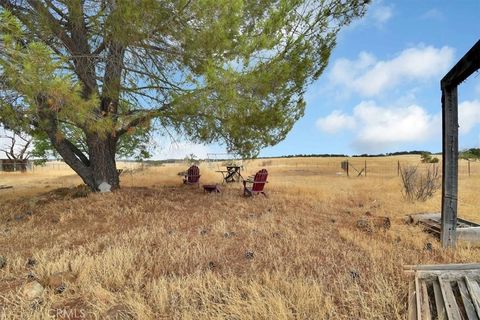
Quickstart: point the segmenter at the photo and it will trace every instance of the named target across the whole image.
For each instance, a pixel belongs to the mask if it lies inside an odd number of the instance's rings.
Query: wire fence
[[[437,167],[441,173],[442,162],[432,164],[428,163],[423,163],[416,159],[408,159],[397,160],[393,159],[371,158],[326,159],[324,158],[278,158],[270,159],[243,160],[241,165],[245,171],[250,167],[283,168],[290,171],[292,175],[300,171],[309,170],[315,175],[343,175],[351,177],[389,177],[400,176],[402,168],[409,166],[414,166],[421,170],[426,170],[431,167]],[[33,161],[10,161],[0,160],[0,173],[23,172],[39,172],[46,173],[50,172],[69,171],[75,173],[63,161],[49,161],[42,165],[34,165]],[[461,159],[458,163],[458,173],[459,177],[470,177],[480,176],[480,161],[469,161]],[[150,166],[163,165],[158,163],[144,162],[118,161],[117,168],[125,170],[140,170]],[[204,161],[209,168],[225,166],[226,160],[216,161]],[[184,162],[181,161],[175,164],[181,165]]]
[[[338,159],[332,160],[320,158],[295,158],[293,159],[272,159],[262,160],[264,159],[255,160],[255,167],[261,166],[264,167],[282,167],[286,169],[291,169],[293,173],[303,170],[307,170],[312,171],[312,174],[319,175],[343,175],[351,177],[391,177],[400,176],[402,169],[410,166],[417,167],[418,170],[423,171],[433,167],[438,169],[441,175],[442,169],[442,162],[434,163],[423,163],[417,159],[409,159],[409,158],[398,160],[394,159],[370,158],[358,158]],[[458,163],[458,177],[480,176],[480,161],[469,161],[461,159]]]
[[[242,174],[253,174],[261,168],[265,168],[274,175],[288,179],[292,177],[311,177],[332,176],[343,177],[355,180],[362,180],[369,184],[370,178],[379,178],[383,180],[398,179],[399,187],[401,183],[401,170],[414,166],[420,172],[434,168],[441,174],[442,162],[433,164],[423,163],[417,157],[406,157],[401,159],[391,158],[282,158],[247,160],[242,161]],[[56,178],[67,186],[71,184],[76,174],[68,165],[61,161],[50,161],[41,166],[36,166],[29,162],[25,172],[23,163],[11,163],[7,166],[0,166],[0,176],[6,177],[10,176],[21,175],[28,179],[29,174],[38,175],[51,179]],[[471,212],[475,212],[480,206],[480,199],[477,195],[478,185],[480,181],[480,161],[459,160],[458,165],[459,187],[459,205]],[[123,175],[129,179],[130,183],[135,184],[135,180],[142,181],[146,175],[150,175],[153,173],[145,170],[150,167],[160,166],[169,172],[170,168],[176,172],[183,168],[188,168],[189,164],[185,161],[180,161],[173,163],[117,161],[117,168],[123,170]],[[224,159],[217,161],[200,161],[201,168],[213,171],[223,169],[227,163]],[[6,181],[0,177],[0,185]],[[67,175],[72,179],[64,179]]]

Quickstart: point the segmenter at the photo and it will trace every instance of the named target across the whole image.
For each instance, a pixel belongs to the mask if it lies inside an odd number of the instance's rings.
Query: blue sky
[[[285,140],[276,146],[263,150],[261,156],[307,153],[342,153],[346,154],[369,153],[380,153],[404,150],[420,150],[441,151],[441,111],[439,82],[444,75],[480,38],[480,0],[429,0],[415,1],[411,0],[393,1],[375,1],[364,18],[341,31],[328,68],[319,80],[310,86],[306,95],[307,106],[305,116],[298,122]],[[480,147],[480,73],[471,76],[459,89],[460,148]]]
[[[308,88],[305,96],[307,103],[305,115],[294,127],[285,140],[275,146],[262,150],[260,156],[274,156],[292,154],[332,153],[351,154],[391,152],[405,150],[428,150],[434,152],[441,151],[441,103],[440,80],[451,68],[480,38],[480,0],[376,0],[370,7],[366,16],[341,31],[328,67],[322,76]],[[480,147],[480,73],[475,73],[459,89],[460,148]],[[194,153],[203,158],[207,152],[222,152],[222,148],[214,145],[206,146],[185,143],[163,149],[159,157],[180,157],[184,154]]]
[[[332,153],[351,154],[391,152],[405,150],[427,150],[435,152],[441,151],[441,127],[440,80],[451,68],[480,38],[480,0],[374,0],[365,17],[354,22],[340,32],[328,66],[323,75],[307,89],[305,97],[307,104],[304,117],[297,122],[285,140],[274,146],[261,151],[260,156],[276,156],[292,154]],[[478,71],[459,87],[460,148],[480,147],[480,74]],[[182,158],[191,153],[202,159],[208,154],[226,152],[220,145],[200,145],[182,141],[172,143],[169,138],[157,137],[155,142],[156,148],[154,159]]]

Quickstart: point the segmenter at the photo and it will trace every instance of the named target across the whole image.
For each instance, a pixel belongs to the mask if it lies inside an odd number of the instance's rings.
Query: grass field
[[[304,158],[257,160],[246,163],[245,176],[263,167],[269,170],[268,197],[243,198],[241,183],[222,186],[222,194],[204,194],[201,189],[182,185],[178,172],[187,169],[185,163],[129,171],[122,175],[122,189],[112,194],[86,194],[80,189],[68,190],[82,182],[70,170],[60,165],[37,169],[34,173],[14,174],[0,173],[0,184],[13,184],[15,189],[0,190],[0,255],[7,258],[7,264],[0,272],[0,319],[107,319],[123,312],[133,319],[405,319],[408,281],[402,271],[404,264],[479,262],[480,249],[460,245],[456,251],[443,250],[435,239],[418,228],[404,223],[402,218],[411,213],[440,210],[440,192],[426,202],[407,203],[402,197],[400,179],[396,174],[397,162],[417,164],[419,157],[367,158],[367,177],[346,177],[340,168],[340,158]],[[460,176],[459,216],[480,222],[479,207],[480,173]],[[46,289],[34,302],[22,295],[24,284],[36,278]],[[218,167],[201,164],[201,183],[221,182]],[[371,220],[373,227],[368,233],[356,226],[359,219]],[[58,290],[55,278],[61,272],[64,290]],[[365,159],[354,159],[351,163],[360,168]],[[383,225],[383,217],[390,218],[391,227]],[[432,243],[432,250],[425,250],[427,243]]]

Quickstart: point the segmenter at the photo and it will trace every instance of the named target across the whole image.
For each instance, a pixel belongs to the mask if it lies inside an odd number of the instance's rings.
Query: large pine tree
[[[70,167],[95,191],[104,180],[117,189],[119,182],[115,161],[120,138],[150,130],[154,119],[155,126],[178,132],[197,142],[223,141],[229,150],[248,156],[255,156],[262,147],[273,145],[281,141],[304,112],[303,96],[307,85],[319,76],[326,67],[339,30],[353,19],[364,14],[368,0],[45,0],[0,0],[0,124],[46,139]]]

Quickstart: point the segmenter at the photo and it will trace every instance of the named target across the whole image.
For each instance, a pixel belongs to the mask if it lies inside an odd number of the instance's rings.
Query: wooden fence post
[[[347,177],[349,177],[349,162],[348,160],[347,160],[346,164],[347,162],[346,169],[347,173]]]
[[[365,177],[367,177],[367,162],[365,159],[364,171],[365,169]]]
[[[400,176],[400,162],[401,161],[397,160],[397,176]]]
[[[454,247],[456,243],[457,211],[458,177],[458,104],[457,87],[442,88],[443,140],[443,162],[442,169],[443,173],[442,178],[442,206],[441,221],[442,225],[441,232],[441,242],[443,247]]]
[[[442,150],[443,157],[442,174],[442,190],[441,241],[443,247],[455,247],[456,239],[458,180],[458,95],[457,86],[475,72],[480,69],[480,39],[474,45],[440,81],[442,93]]]

